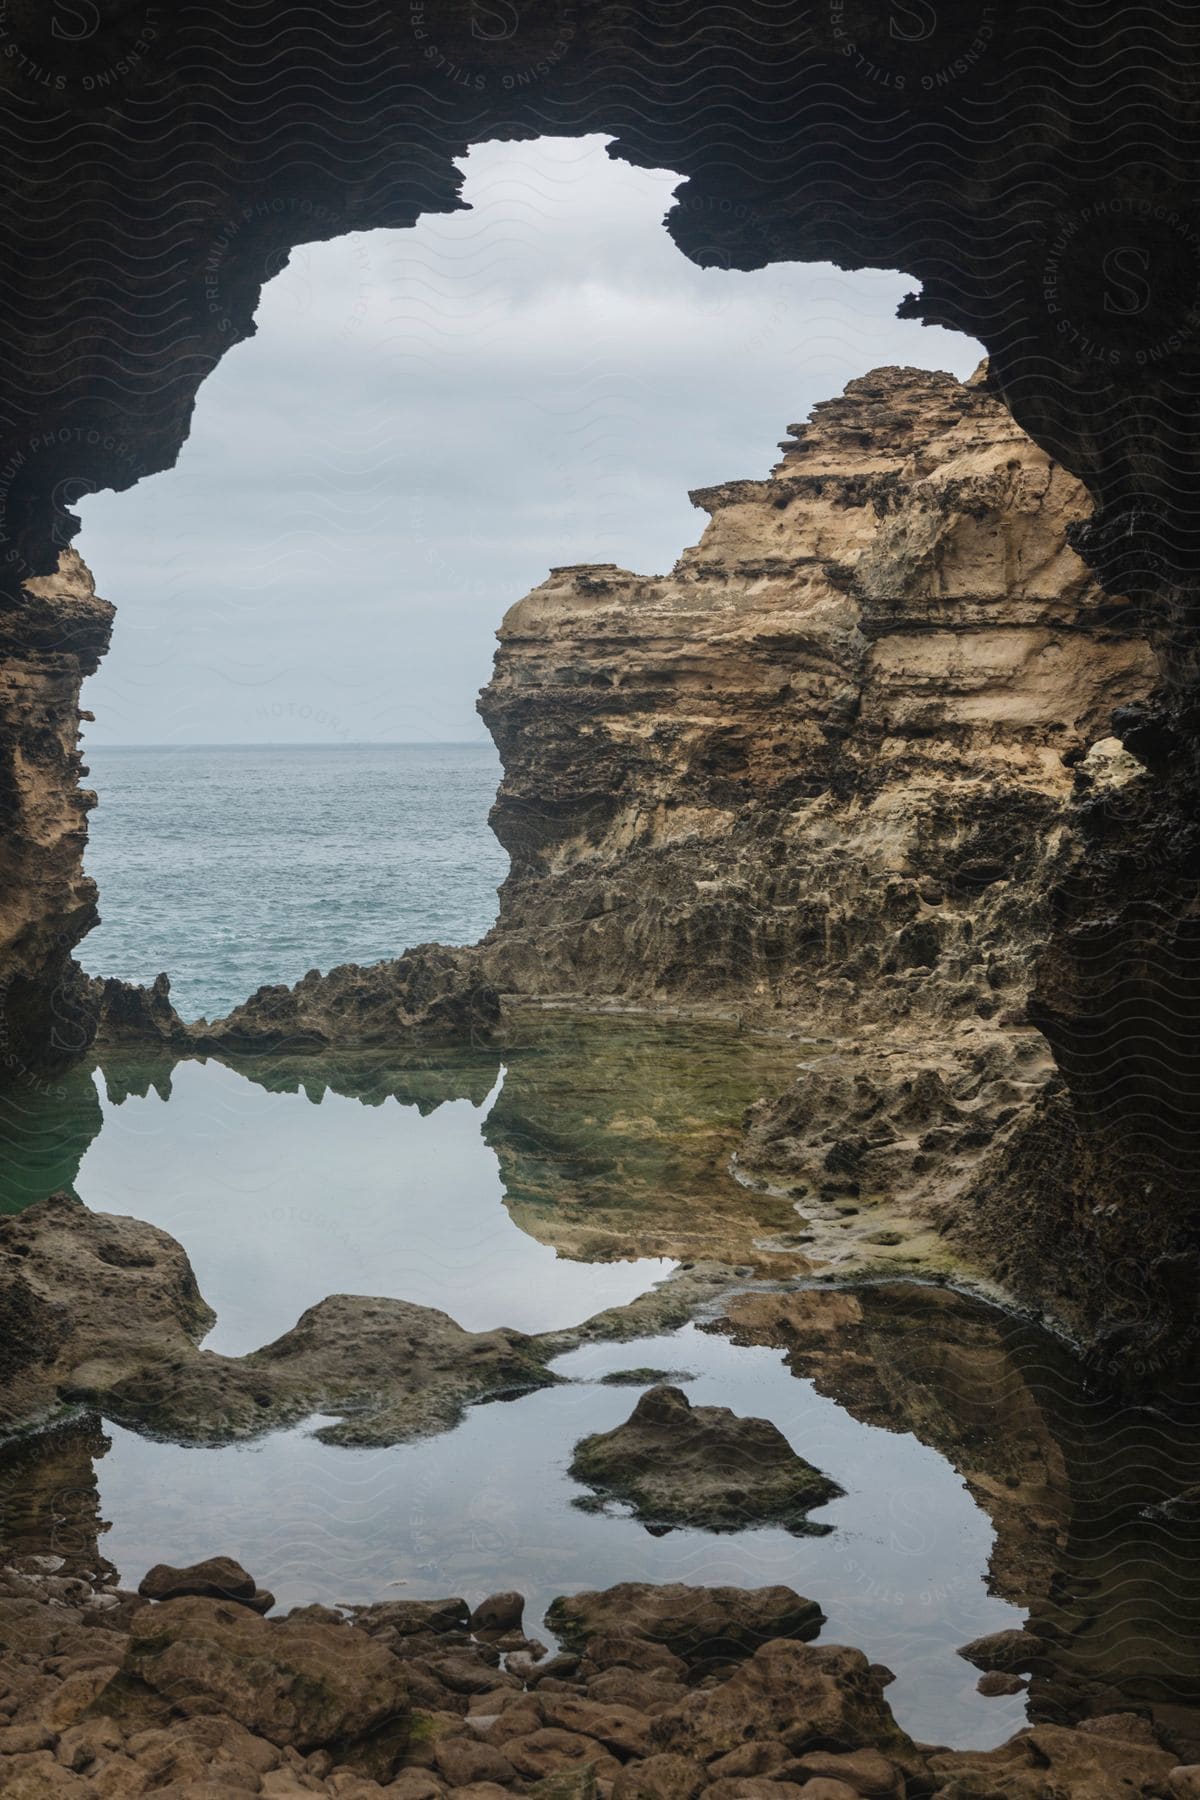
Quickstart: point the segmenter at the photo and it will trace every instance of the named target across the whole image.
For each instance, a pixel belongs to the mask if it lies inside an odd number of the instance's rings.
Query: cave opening
[[[851,379],[880,364],[911,364],[969,374],[981,351],[964,335],[895,318],[906,276],[780,262],[751,273],[688,261],[661,228],[678,176],[612,161],[602,137],[481,144],[464,160],[466,212],[426,216],[413,229],[356,233],[268,260],[254,338],[231,349],[202,390],[190,434],[172,471],[82,501],[81,553],[118,609],[113,646],[85,690],[87,760],[101,803],[91,820],[87,870],[99,882],[102,922],[81,947],[89,971],[145,983],[165,968],[184,1017],[218,1016],[264,981],[295,981],[311,966],[377,961],[425,939],[470,944],[490,926],[507,861],[485,822],[500,770],[475,708],[503,613],[554,566],[603,561],[646,572],[667,569],[697,531],[687,490],[766,469],[784,429]]]

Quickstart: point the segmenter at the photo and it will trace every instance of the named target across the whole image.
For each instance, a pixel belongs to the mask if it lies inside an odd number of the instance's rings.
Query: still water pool
[[[455,1430],[384,1449],[323,1445],[306,1425],[223,1448],[181,1448],[85,1415],[0,1453],[0,1538],[8,1547],[66,1549],[134,1584],[150,1563],[233,1553],[286,1605],[522,1589],[533,1630],[556,1593],[627,1580],[789,1584],[824,1607],[826,1641],[850,1641],[898,1673],[888,1696],[901,1723],[920,1739],[978,1745],[1001,1741],[1023,1722],[1026,1695],[984,1699],[956,1646],[1015,1623],[1045,1601],[1070,1554],[1072,1463],[1107,1442],[1102,1417],[1060,1425],[1074,1378],[1050,1340],[975,1302],[896,1283],[863,1293],[862,1324],[806,1354],[736,1344],[698,1323],[634,1342],[590,1344],[557,1360],[563,1386],[469,1409]],[[727,1167],[745,1104],[792,1078],[800,1051],[783,1041],[632,1020],[530,1019],[499,1049],[225,1064],[108,1056],[48,1093],[4,1099],[1,1206],[11,1212],[65,1185],[93,1208],[148,1218],[184,1243],[217,1320],[207,1342],[232,1355],[271,1341],[328,1292],[385,1294],[441,1308],[469,1328],[557,1329],[634,1298],[683,1263],[707,1256],[743,1267],[746,1280],[784,1286],[799,1268],[786,1243],[794,1203],[740,1187]],[[647,1365],[686,1371],[690,1399],[772,1419],[796,1449],[846,1490],[816,1515],[829,1535],[799,1538],[777,1529],[653,1534],[619,1510],[584,1512],[567,1469],[577,1439],[627,1418],[639,1390],[602,1384],[603,1374]]]

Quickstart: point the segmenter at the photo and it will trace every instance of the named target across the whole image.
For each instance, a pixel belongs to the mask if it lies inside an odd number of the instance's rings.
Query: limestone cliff
[[[868,1242],[901,1244],[933,1225],[1006,1286],[1091,1342],[1106,1332],[1114,1294],[1149,1321],[1139,1335],[1180,1339],[1170,1320],[1172,1284],[1147,1270],[1171,1255],[1178,1218],[1169,1208],[1098,1208],[1074,1148],[1075,1126],[1042,1035],[1038,972],[1052,968],[1057,896],[1078,881],[1088,818],[1132,810],[1148,776],[1111,735],[1113,713],[1153,686],[1153,661],[1134,610],[1108,598],[1069,544],[1088,503],[1083,487],[1023,434],[980,372],[965,386],[947,374],[890,367],[861,378],[791,431],[769,479],[735,481],[692,495],[711,523],[665,578],[643,578],[611,566],[560,569],[505,617],[493,676],[479,703],[505,764],[492,822],[513,861],[483,958],[501,989],[539,997],[565,993],[728,1003],[812,1037],[813,1057],[789,1092],[751,1108],[739,1160],[745,1178],[794,1196],[810,1230],[862,1211]]]
[[[1088,506],[1084,489],[1022,434],[981,374],[966,386],[942,372],[888,368],[865,376],[791,432],[770,478],[735,481],[692,494],[711,522],[666,578],[641,577],[609,565],[560,569],[505,616],[493,678],[479,703],[505,764],[492,824],[513,861],[487,951],[499,985],[520,992],[736,998],[746,1004],[819,1007],[814,1029],[916,1014],[948,1020],[1020,1014],[1030,985],[1029,955],[1045,933],[1044,903],[1075,785],[1135,767],[1108,740],[1112,710],[1152,685],[1151,657],[1129,614],[1108,600],[1065,540]]]
[[[108,644],[114,608],[96,595],[89,572],[74,551],[66,550],[55,574],[29,579],[14,601],[0,601],[0,1064],[5,1082],[18,1082],[78,1056],[87,1046],[90,1028],[80,1004],[82,979],[70,953],[98,918],[96,885],[83,873],[86,816],[96,797],[78,783],[87,772],[78,749],[80,682],[95,669]]]

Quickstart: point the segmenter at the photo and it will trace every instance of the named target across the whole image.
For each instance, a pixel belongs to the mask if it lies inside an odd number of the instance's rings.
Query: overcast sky
[[[643,572],[665,571],[705,523],[687,501],[688,488],[768,472],[787,424],[873,366],[900,362],[970,373],[981,353],[973,340],[893,318],[913,279],[885,271],[848,275],[827,265],[776,266],[753,274],[697,269],[676,250],[660,224],[679,177],[613,163],[598,138],[478,147],[466,161],[468,212],[301,249],[264,291],[256,336],[232,350],[200,392],[191,435],[175,467],[126,493],[85,498],[78,546],[118,613],[112,651],[83,699],[98,715],[88,743],[463,741],[485,737],[473,708],[503,612],[558,564],[606,560]]]

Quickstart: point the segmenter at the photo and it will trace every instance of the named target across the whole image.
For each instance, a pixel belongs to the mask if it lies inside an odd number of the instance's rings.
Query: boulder
[[[839,1782],[866,1800],[904,1800],[905,1788],[904,1777],[893,1763],[874,1749],[861,1749],[852,1752],[840,1753],[821,1750],[810,1752],[786,1766],[786,1778],[800,1783],[820,1779]]]
[[[193,1596],[230,1600],[247,1603],[254,1599],[257,1589],[254,1579],[234,1558],[218,1555],[191,1565],[178,1567],[161,1562],[150,1569],[136,1589],[143,1598],[158,1601]]]
[[[490,1595],[478,1604],[470,1615],[470,1629],[477,1633],[488,1633],[503,1634],[510,1631],[518,1631],[521,1627],[525,1602],[523,1594],[512,1591]]]
[[[695,1800],[707,1784],[707,1775],[702,1765],[687,1757],[666,1753],[651,1756],[622,1770],[614,1782],[612,1800]]]
[[[973,1640],[958,1648],[957,1654],[985,1672],[1015,1675],[1033,1671],[1044,1654],[1044,1648],[1040,1640],[1025,1630],[1018,1628],[1008,1628]]]
[[[936,1753],[928,1760],[937,1780],[938,1800],[974,1800],[985,1794],[998,1800],[1044,1800],[1047,1795],[1071,1796],[1073,1800],[1132,1800],[1133,1796],[1161,1794],[1175,1765],[1175,1757],[1138,1737],[1126,1739],[1058,1726],[1040,1725],[1024,1730],[991,1752],[959,1751]]]
[[[818,1605],[782,1585],[751,1589],[731,1587],[696,1587],[680,1584],[621,1583],[604,1590],[585,1591],[553,1600],[545,1622],[569,1646],[583,1649],[590,1640],[640,1638],[666,1647],[692,1670],[735,1662],[754,1653],[764,1643],[781,1637],[806,1641],[816,1637],[826,1620]]]
[[[391,1774],[408,1738],[410,1715],[402,1664],[360,1630],[306,1619],[265,1620],[240,1605],[191,1596],[146,1608],[134,1617],[121,1672],[96,1701],[96,1710],[114,1717],[127,1727],[165,1725],[172,1718],[223,1714],[257,1737],[307,1753],[327,1748],[336,1762],[377,1779]]]
[[[787,1639],[766,1643],[721,1685],[691,1693],[683,1702],[652,1720],[651,1735],[656,1746],[708,1762],[751,1740],[776,1740],[796,1757],[815,1749],[845,1751],[875,1747],[912,1761],[913,1745],[897,1726],[861,1651],[838,1645],[807,1645]]]
[[[775,1523],[799,1533],[830,1529],[809,1523],[807,1512],[841,1495],[843,1490],[796,1454],[782,1433],[767,1419],[740,1417],[725,1407],[692,1406],[680,1388],[659,1385],[643,1394],[628,1421],[611,1431],[586,1437],[577,1444],[569,1472],[599,1495],[629,1502],[637,1518],[650,1525],[692,1526],[713,1530],[737,1530],[749,1525]]]

